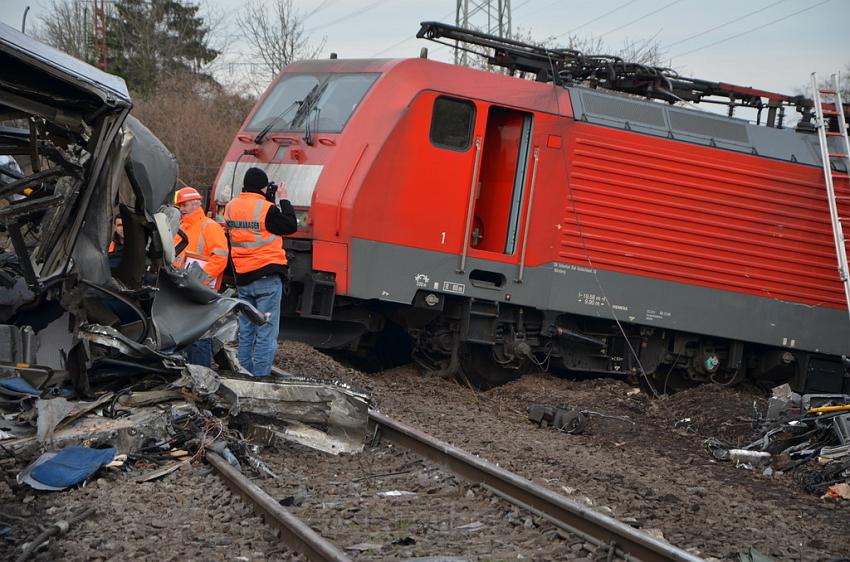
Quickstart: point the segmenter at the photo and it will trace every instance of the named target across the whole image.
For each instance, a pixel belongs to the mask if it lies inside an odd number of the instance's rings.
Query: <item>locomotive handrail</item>
[[[525,221],[522,246],[520,259],[518,276],[514,282],[522,283],[523,279],[529,230],[536,183],[537,172],[539,161],[539,147],[535,147],[533,154],[534,163],[532,173],[529,200]]]
[[[466,260],[469,247],[469,239],[472,222],[473,207],[477,190],[477,184],[480,166],[481,148],[481,136],[475,138],[475,145],[476,151],[473,171],[470,192],[462,253],[459,268],[457,273],[463,273],[465,269]]]

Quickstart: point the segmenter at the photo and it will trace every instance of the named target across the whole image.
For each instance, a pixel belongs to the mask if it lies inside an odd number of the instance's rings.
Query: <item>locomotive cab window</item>
[[[272,132],[302,131],[309,127],[319,132],[330,133],[341,133],[351,116],[378,77],[379,73],[319,73],[313,74],[293,73],[284,75],[272,89],[255,113],[245,130],[252,132],[261,131],[268,126]]]
[[[441,96],[435,99],[430,130],[430,142],[437,147],[463,151],[467,150],[471,145],[475,115],[475,105],[469,101]]]

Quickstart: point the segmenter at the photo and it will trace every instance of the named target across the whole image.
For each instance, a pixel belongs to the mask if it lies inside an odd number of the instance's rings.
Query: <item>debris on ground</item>
[[[94,507],[89,507],[76,514],[67,520],[60,520],[48,527],[31,542],[22,545],[22,552],[15,562],[22,562],[29,559],[38,549],[47,544],[47,541],[54,536],[62,535],[68,532],[71,526],[95,514],[97,509]]]
[[[529,420],[543,427],[552,427],[562,432],[570,434],[581,434],[587,429],[590,417],[597,417],[620,421],[631,431],[637,431],[637,424],[627,416],[618,416],[587,409],[580,409],[564,405],[554,406],[549,406],[542,404],[533,404],[527,407]]]
[[[836,484],[828,488],[826,493],[821,497],[824,499],[837,499],[850,500],[850,484],[844,483]]]
[[[738,553],[738,562],[775,562],[773,558],[769,557],[753,547],[748,550],[743,552]]]
[[[744,447],[733,447],[721,440],[714,438],[705,439],[705,447],[715,459],[734,463],[737,467],[752,470],[759,468],[765,476],[792,475],[795,482],[806,492],[828,498],[845,498],[843,490],[850,490],[850,398],[849,394],[796,394],[785,384],[774,388],[763,418],[756,417],[754,421],[759,438]]]
[[[89,478],[100,468],[113,462],[118,450],[113,448],[97,449],[85,447],[68,447],[59,451],[49,451],[44,453],[18,476],[18,484],[27,484],[33,488],[39,490],[55,491],[63,490],[81,483]]]

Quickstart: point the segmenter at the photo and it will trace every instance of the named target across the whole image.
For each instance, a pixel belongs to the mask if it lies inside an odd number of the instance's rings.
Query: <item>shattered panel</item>
[[[279,379],[269,382],[225,378],[221,380],[221,386],[228,391],[228,395],[237,397],[231,411],[250,418],[253,425],[264,426],[280,437],[333,454],[358,452],[362,450],[368,423],[368,399],[363,395],[329,383],[297,378],[289,379]]]

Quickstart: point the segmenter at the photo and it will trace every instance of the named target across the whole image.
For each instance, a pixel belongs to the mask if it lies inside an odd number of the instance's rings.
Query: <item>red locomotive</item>
[[[239,189],[246,168],[260,164],[272,180],[286,180],[301,230],[287,241],[291,277],[281,334],[319,347],[385,351],[405,338],[415,359],[430,369],[463,373],[481,387],[506,382],[533,364],[580,371],[641,373],[662,378],[674,373],[695,380],[734,382],[746,376],[771,383],[790,379],[797,388],[825,392],[850,391],[842,355],[850,353],[847,305],[839,275],[817,137],[809,125],[810,100],[678,77],[672,72],[564,50],[553,51],[439,24],[424,23],[419,36],[465,41],[491,50],[490,63],[536,76],[537,81],[455,66],[420,58],[396,60],[318,60],[290,64],[261,98],[232,145],[215,181],[218,209]],[[761,125],[657,101],[700,100],[722,96],[731,109],[741,105],[767,111]],[[783,128],[784,109],[791,105],[805,114],[797,128]],[[836,178],[836,189],[849,189],[845,174]]]

